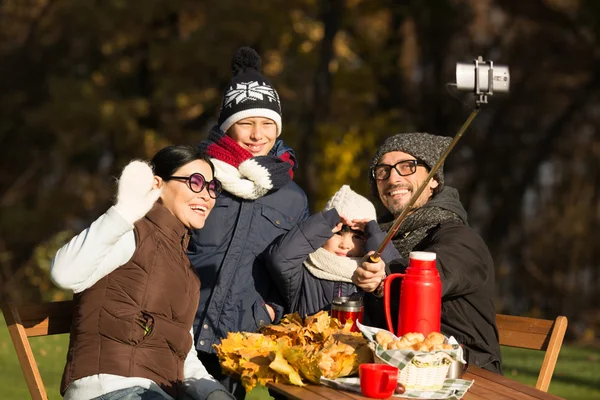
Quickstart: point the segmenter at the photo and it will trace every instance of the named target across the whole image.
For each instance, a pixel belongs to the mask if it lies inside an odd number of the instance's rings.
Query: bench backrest
[[[64,301],[47,303],[17,306],[11,303],[2,304],[2,309],[6,323],[18,357],[19,362],[32,398],[36,400],[47,400],[47,394],[28,339],[30,337],[69,333],[73,316],[74,306],[74,301]]]

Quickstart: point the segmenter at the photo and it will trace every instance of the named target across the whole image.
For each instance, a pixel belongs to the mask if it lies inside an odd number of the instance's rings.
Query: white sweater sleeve
[[[101,216],[86,229],[72,239],[59,250],[52,261],[50,269],[51,278],[56,285],[64,289],[72,289],[76,294],[92,286],[101,279],[129,260],[135,252],[135,235],[133,230],[134,226],[125,220],[113,206],[106,213]]]
[[[218,390],[223,391],[228,394],[230,393],[216,380],[210,375],[202,363],[198,358],[194,343],[193,329],[189,332],[192,337],[192,345],[184,363],[184,383],[186,387],[186,394],[192,397],[193,399],[202,400],[206,399],[211,392]],[[235,400],[235,396],[229,395],[232,400]]]

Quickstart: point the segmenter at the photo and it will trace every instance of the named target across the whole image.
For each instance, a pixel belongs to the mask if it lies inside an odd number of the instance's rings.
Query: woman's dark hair
[[[215,173],[214,166],[205,151],[201,150],[198,148],[187,145],[170,145],[158,151],[151,160],[151,164],[154,174],[168,181],[168,177],[173,175],[181,167],[195,160],[204,160],[210,167],[214,178]]]

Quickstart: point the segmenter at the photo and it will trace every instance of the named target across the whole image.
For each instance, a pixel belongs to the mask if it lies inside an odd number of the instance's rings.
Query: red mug
[[[360,385],[363,395],[372,398],[387,398],[393,395],[397,384],[398,375],[399,369],[396,367],[385,364],[368,363],[359,365],[359,373]]]

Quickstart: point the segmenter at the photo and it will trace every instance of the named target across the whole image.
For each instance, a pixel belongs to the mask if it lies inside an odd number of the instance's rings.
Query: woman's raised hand
[[[118,184],[117,202],[114,206],[124,219],[133,224],[136,221],[144,216],[150,210],[161,194],[161,188],[153,188],[154,184],[154,175],[152,169],[146,162],[135,160],[129,163],[122,171]]]

